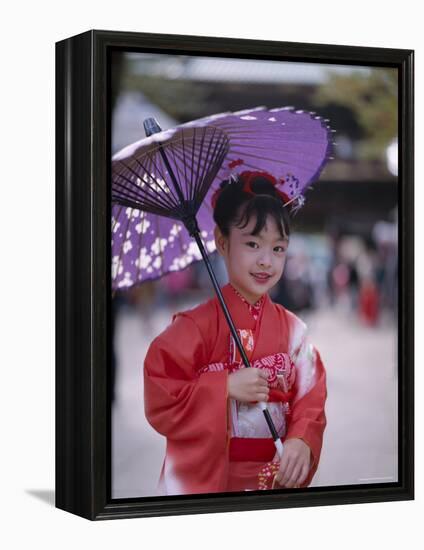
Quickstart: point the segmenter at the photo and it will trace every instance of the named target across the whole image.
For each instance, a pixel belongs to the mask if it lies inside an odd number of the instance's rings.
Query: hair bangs
[[[265,227],[268,217],[272,217],[280,234],[283,239],[288,239],[290,234],[289,224],[287,219],[288,215],[285,211],[282,203],[271,196],[262,195],[255,197],[240,208],[239,214],[235,220],[234,224],[240,228],[246,227],[252,218],[256,219],[255,227],[252,232],[253,235],[258,235]]]

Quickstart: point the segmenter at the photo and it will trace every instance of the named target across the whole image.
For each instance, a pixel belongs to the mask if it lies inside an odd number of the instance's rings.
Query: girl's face
[[[251,234],[257,221],[253,217],[243,229],[231,225],[229,236],[225,237],[216,226],[215,231],[215,240],[218,251],[222,255],[225,262],[230,282],[245,298],[249,303],[254,304],[260,297],[271,289],[279,280],[283,272],[288,244],[288,239],[281,236],[273,218],[269,217],[262,231],[256,236]]]

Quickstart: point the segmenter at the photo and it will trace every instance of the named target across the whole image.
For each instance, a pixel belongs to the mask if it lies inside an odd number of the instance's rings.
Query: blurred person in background
[[[380,308],[380,301],[379,290],[377,284],[377,275],[378,259],[371,243],[368,243],[368,245],[361,254],[358,259],[359,282],[358,312],[360,321],[369,326],[376,326],[379,320]]]

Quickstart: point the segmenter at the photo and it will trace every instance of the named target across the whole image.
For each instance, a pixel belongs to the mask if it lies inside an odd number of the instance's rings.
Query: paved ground
[[[321,355],[327,370],[328,387],[327,414],[328,421],[320,464],[312,485],[321,486],[397,481],[397,351],[396,330],[390,319],[385,318],[377,329],[364,327],[343,306],[333,309],[327,308],[301,317],[308,323],[311,336]],[[156,495],[156,485],[164,454],[165,444],[164,438],[155,432],[144,418],[142,372],[143,360],[149,341],[169,323],[170,314],[161,309],[148,323],[138,312],[125,309],[118,314],[115,344],[118,358],[118,368],[116,376],[116,399],[113,407],[112,440],[113,498],[122,498]]]

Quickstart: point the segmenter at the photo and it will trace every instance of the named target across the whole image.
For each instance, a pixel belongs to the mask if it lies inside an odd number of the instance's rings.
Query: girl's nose
[[[269,268],[271,265],[270,255],[266,253],[265,253],[263,254],[262,254],[258,261],[259,266],[266,268]]]

